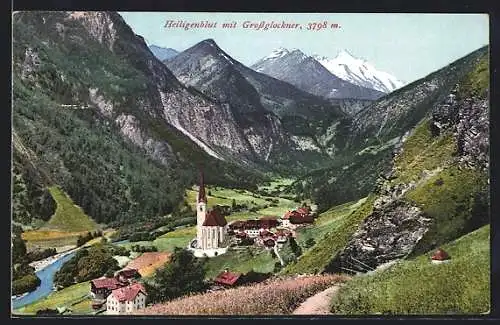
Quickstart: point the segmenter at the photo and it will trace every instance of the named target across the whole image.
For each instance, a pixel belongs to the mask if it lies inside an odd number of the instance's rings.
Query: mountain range
[[[320,63],[312,57],[306,55],[301,51],[297,49],[290,51],[280,48],[251,66],[254,70],[287,82],[307,92],[326,98],[341,99],[346,98],[374,100],[384,95],[384,93],[373,89],[359,86],[344,80],[331,73]]]

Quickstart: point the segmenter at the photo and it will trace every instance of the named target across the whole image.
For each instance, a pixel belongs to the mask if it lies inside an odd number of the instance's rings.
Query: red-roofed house
[[[117,277],[119,281],[124,282],[130,282],[131,280],[140,278],[141,276],[137,269],[133,268],[126,268],[121,270],[116,273],[116,277]]]
[[[219,274],[214,280],[215,283],[220,285],[227,286],[233,286],[237,284],[242,274],[240,273],[234,273],[230,272],[226,269],[225,271]]]
[[[106,304],[106,314],[118,314],[131,313],[140,309],[145,308],[146,304],[146,300],[147,294],[145,289],[143,285],[139,283],[135,283],[128,286],[121,288],[113,290],[111,294],[107,297]]]
[[[102,278],[98,279],[95,279],[90,282],[91,286],[91,296],[95,299],[106,299],[110,293],[114,290],[122,287],[128,284],[123,282],[122,282],[115,278]]]
[[[295,210],[291,211],[287,211],[282,218],[282,226],[285,227],[290,227],[292,222],[291,221],[292,218],[300,218],[300,214],[296,211]]]
[[[292,215],[289,220],[291,224],[296,224],[313,223],[314,221],[314,217],[311,215],[307,215],[295,214],[297,215]]]
[[[301,207],[298,209],[297,210],[298,213],[304,216],[305,216],[309,215],[311,211],[310,212],[310,208],[307,206],[305,207]]]

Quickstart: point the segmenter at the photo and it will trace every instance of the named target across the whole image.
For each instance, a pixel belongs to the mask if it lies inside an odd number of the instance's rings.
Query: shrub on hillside
[[[40,285],[41,281],[35,274],[29,274],[27,275],[22,277],[12,282],[12,294],[15,295],[21,294],[27,292],[33,291]]]
[[[113,257],[111,248],[105,245],[97,244],[88,249],[83,249],[77,252],[70,260],[63,264],[60,270],[55,273],[54,278],[55,285],[59,287],[66,287],[77,282],[81,282],[97,278],[102,276],[109,271],[115,271],[119,269],[118,262]]]
[[[189,251],[185,249],[176,248],[169,263],[163,268],[157,270],[154,276],[154,283],[145,282],[149,302],[161,302],[192,293],[201,292],[207,289],[207,285],[204,281],[206,271],[203,266],[205,261],[202,259],[198,259]]]

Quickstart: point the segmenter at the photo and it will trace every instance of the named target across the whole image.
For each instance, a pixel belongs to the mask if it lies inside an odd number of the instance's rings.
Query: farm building
[[[91,289],[90,290],[92,298],[97,300],[102,299],[106,299],[109,294],[114,290],[122,287],[127,285],[129,283],[120,281],[116,278],[103,278],[95,279],[90,282]]]
[[[235,286],[235,285],[239,284],[239,281],[242,275],[241,273],[234,273],[227,271],[229,270],[225,270],[217,276],[214,280],[215,283],[222,286],[227,287]]]
[[[125,287],[113,290],[111,294],[107,297],[106,304],[106,313],[111,315],[131,313],[146,307],[146,300],[147,294],[145,289],[143,285],[139,283],[135,283]]]
[[[141,276],[137,269],[131,268],[126,268],[119,271],[115,274],[115,277],[117,277],[119,281],[124,282],[131,282],[129,281],[135,280],[141,277]]]

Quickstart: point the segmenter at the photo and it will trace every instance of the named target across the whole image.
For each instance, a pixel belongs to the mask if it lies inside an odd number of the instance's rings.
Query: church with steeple
[[[208,201],[206,196],[203,172],[200,170],[200,181],[196,204],[197,225],[196,226],[196,238],[191,241],[188,248],[193,252],[195,256],[200,257],[206,256],[211,257],[225,253],[227,250],[228,235],[227,237],[228,224],[220,209],[213,209],[209,210],[207,206]]]

